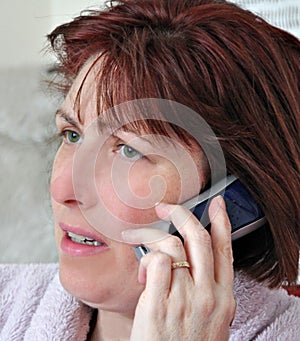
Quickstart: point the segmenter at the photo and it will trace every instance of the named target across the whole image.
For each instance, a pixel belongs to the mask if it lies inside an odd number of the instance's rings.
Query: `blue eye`
[[[75,131],[69,130],[65,130],[63,133],[65,140],[66,138],[67,143],[71,144],[75,144],[79,142],[80,142],[81,138],[80,134],[79,134]]]
[[[140,159],[144,157],[145,156],[133,148],[125,144],[121,145],[120,146],[120,154],[126,158],[132,160],[136,160]]]

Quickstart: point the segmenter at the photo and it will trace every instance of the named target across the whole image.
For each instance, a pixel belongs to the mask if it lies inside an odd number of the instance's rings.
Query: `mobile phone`
[[[221,194],[224,199],[228,216],[231,223],[232,231],[232,240],[238,239],[256,230],[265,224],[267,221],[261,208],[248,190],[239,179],[232,175],[230,175],[218,182],[207,190],[182,204],[191,210],[204,227],[209,228],[208,208],[210,200],[214,197]],[[150,251],[146,246],[142,245],[134,247],[134,251],[138,259]],[[181,236],[172,223],[170,223],[169,230],[170,233],[178,236],[183,241]]]

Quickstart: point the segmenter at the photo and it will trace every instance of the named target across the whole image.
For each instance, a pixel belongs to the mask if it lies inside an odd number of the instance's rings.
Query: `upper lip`
[[[93,239],[101,243],[106,244],[104,240],[99,237],[99,235],[97,235],[91,232],[86,230],[79,227],[74,227],[62,222],[60,222],[59,225],[62,230],[66,232],[71,232],[88,238]]]

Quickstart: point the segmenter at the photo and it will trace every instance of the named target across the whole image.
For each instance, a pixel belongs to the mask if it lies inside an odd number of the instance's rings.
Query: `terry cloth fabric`
[[[232,325],[230,336],[230,341],[246,341],[250,340],[261,341],[300,341],[300,297],[289,296],[285,289],[270,289],[248,278],[241,273],[237,273],[235,277],[235,296],[237,303],[237,309],[235,318]]]
[[[0,341],[46,341],[50,340],[63,341],[84,341],[89,330],[89,322],[91,318],[92,310],[74,298],[63,289],[58,279],[58,266],[54,264],[10,265],[0,265]],[[236,273],[235,280],[235,295],[237,303],[237,312],[231,328],[230,341],[298,341],[300,329],[300,299],[293,296],[289,296],[284,289],[271,290],[249,279],[241,273]]]
[[[0,265],[0,341],[43,341],[53,340],[62,341],[81,341],[85,340],[89,327],[89,323],[91,316],[91,309],[78,301],[64,290],[59,281],[58,274],[58,266],[55,264],[48,264],[10,265]]]

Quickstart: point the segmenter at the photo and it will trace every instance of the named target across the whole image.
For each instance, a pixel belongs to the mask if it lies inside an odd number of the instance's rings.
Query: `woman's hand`
[[[139,271],[139,281],[145,284],[145,289],[141,295],[137,306],[130,341],[155,341],[186,340],[190,341],[211,340],[229,340],[229,327],[234,317],[236,303],[233,296],[233,274],[231,240],[231,228],[222,197],[214,198],[209,208],[209,213],[211,224],[211,235],[206,231],[198,220],[184,206],[159,204],[156,209],[158,216],[165,220],[170,220],[179,230],[184,239],[184,246],[178,237],[172,236],[161,238],[163,232],[156,230],[151,230],[154,238],[159,241],[146,244],[152,251],[141,259]],[[124,235],[124,240],[133,242],[141,237],[145,230],[134,230]],[[172,263],[186,260],[190,263],[190,268],[178,268],[171,270]],[[149,229],[146,234],[149,236]]]

